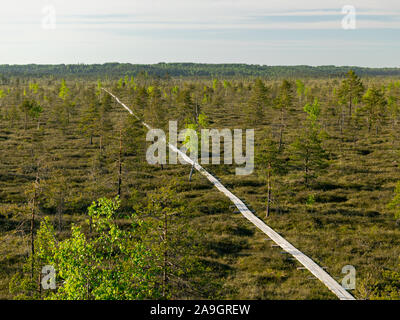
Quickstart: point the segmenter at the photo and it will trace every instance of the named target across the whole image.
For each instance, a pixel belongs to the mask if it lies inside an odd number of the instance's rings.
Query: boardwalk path
[[[356,300],[353,296],[338,283],[323,269],[311,259],[296,248],[252,213],[242,201],[232,193],[218,180],[197,163],[195,163],[195,168],[211,182],[216,188],[230,199],[245,218],[251,222],[286,252],[291,255],[297,260],[317,278],[337,296],[340,300]],[[173,151],[178,153],[187,163],[193,165],[193,160],[174,146],[169,144],[169,148]],[[117,97],[107,90],[103,88],[103,90],[109,94],[132,115],[140,120],[138,116],[132,112],[132,110],[123,103]],[[142,123],[146,128],[151,129],[149,125],[143,122]]]

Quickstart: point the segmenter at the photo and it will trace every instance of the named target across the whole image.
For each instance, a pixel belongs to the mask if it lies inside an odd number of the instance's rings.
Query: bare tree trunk
[[[195,165],[193,162],[193,165],[192,165],[189,177],[189,182],[191,182],[193,173],[194,171]]]
[[[163,298],[166,299],[167,290],[166,286],[167,286],[167,251],[168,231],[168,217],[166,213],[164,213],[164,223],[163,238],[165,245],[163,255],[163,271],[162,290]]]
[[[35,214],[37,198],[37,192],[38,176],[38,172],[36,175],[36,180],[34,184],[34,195],[32,203],[31,216],[30,234],[31,246],[31,280],[33,280],[34,276],[34,256],[35,252],[34,239],[34,232]]]
[[[34,200],[32,205],[31,218],[30,234],[31,238],[31,279],[33,279],[34,275],[34,255],[35,251],[34,242],[34,230],[35,212],[35,200]]]
[[[269,162],[268,167],[267,184],[267,190],[268,188],[267,195],[267,207],[266,218],[268,218],[270,214],[270,210],[271,196],[271,166]]]
[[[280,133],[279,146],[279,150],[281,150],[283,143],[283,136],[284,120],[284,116],[283,107],[281,110],[281,118]]]
[[[349,120],[351,118],[352,112],[352,98],[350,95],[349,102]]]
[[[345,110],[342,110],[341,115],[342,113],[341,120],[341,134],[343,134],[343,129],[345,125]]]

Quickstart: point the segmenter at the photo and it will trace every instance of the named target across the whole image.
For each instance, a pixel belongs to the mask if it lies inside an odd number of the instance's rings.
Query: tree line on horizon
[[[310,77],[315,78],[334,77],[343,78],[350,70],[354,70],[358,75],[367,77],[380,76],[386,76],[395,77],[400,76],[400,68],[372,68],[348,66],[309,66],[305,65],[293,66],[275,66],[248,64],[211,64],[189,63],[169,63],[147,64],[115,63],[106,63],[104,64],[77,64],[41,65],[36,64],[18,65],[0,65],[0,83],[7,83],[11,78],[18,77],[26,78],[29,77],[45,77],[68,78],[77,76],[90,78],[117,79],[122,75],[133,76],[143,75],[149,77],[158,77],[162,78],[177,77],[197,77],[201,78],[214,77],[259,77],[268,79]]]

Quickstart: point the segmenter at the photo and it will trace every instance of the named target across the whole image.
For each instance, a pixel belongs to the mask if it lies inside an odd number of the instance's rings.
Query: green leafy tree
[[[321,109],[319,101],[317,98],[315,98],[313,104],[309,104],[309,103],[305,105],[304,110],[308,115],[308,120],[310,121],[311,125],[312,126],[316,126],[316,123],[321,113]]]
[[[130,216],[132,223],[130,227],[122,229],[116,222],[117,212],[120,205],[119,200],[111,200],[103,198],[89,207],[88,213],[91,218],[92,234],[88,236],[84,234],[81,227],[73,226],[71,230],[72,236],[61,241],[57,239],[48,218],[42,222],[36,238],[36,250],[34,258],[40,266],[45,265],[52,265],[56,271],[56,290],[47,293],[44,299],[59,300],[127,300],[156,299],[161,296],[157,281],[158,266],[154,263],[158,260],[154,251],[149,251],[145,244],[139,237],[142,228],[147,228],[145,223],[134,214]],[[23,274],[17,274],[12,281],[11,288],[14,293],[19,293],[19,298],[30,298],[25,292],[30,292],[38,284],[20,281],[25,278]]]
[[[69,97],[70,93],[70,89],[67,87],[66,82],[64,79],[62,79],[61,84],[59,91],[59,96],[62,100],[66,100]]]
[[[103,86],[100,80],[97,81],[96,95],[100,100],[101,98],[102,92],[103,92],[102,88]],[[108,93],[107,96],[109,96]]]
[[[301,168],[304,174],[304,181],[306,186],[308,186],[310,179],[315,177],[318,172],[328,166],[327,160],[328,156],[322,145],[323,130],[321,131],[317,122],[320,111],[319,103],[317,99],[315,99],[313,105],[307,104],[304,108],[305,112],[307,112],[308,116],[307,122],[304,128],[291,146],[291,158],[292,162],[296,167]]]
[[[302,103],[305,95],[305,89],[306,91],[305,84],[300,80],[296,80],[296,89],[297,95],[299,99],[300,103]]]
[[[225,90],[225,96],[229,95],[228,94],[228,90],[232,87],[232,85],[229,81],[225,80],[223,82],[223,86]]]

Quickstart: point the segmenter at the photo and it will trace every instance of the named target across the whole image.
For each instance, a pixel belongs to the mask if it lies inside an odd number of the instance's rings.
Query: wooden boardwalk
[[[203,175],[221,192],[231,200],[243,216],[256,226],[260,230],[264,233],[273,241],[286,252],[291,255],[297,260],[329,289],[341,300],[356,300],[353,296],[336,281],[323,269],[311,259],[296,248],[284,238],[253,214],[241,200],[231,192],[217,179],[196,162],[194,165],[196,169]],[[170,149],[178,154],[189,164],[193,165],[193,160],[181,151],[175,146],[168,144]],[[133,116],[140,120],[136,114],[134,114],[132,110],[123,103],[117,97],[107,90],[102,89],[108,93]],[[146,123],[142,122],[146,128],[151,129]]]

